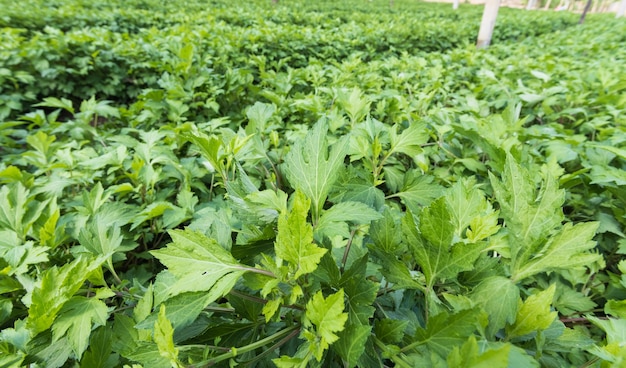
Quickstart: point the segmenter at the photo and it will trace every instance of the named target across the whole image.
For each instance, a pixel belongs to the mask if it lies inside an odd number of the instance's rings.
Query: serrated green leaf
[[[35,104],[32,106],[54,107],[64,109],[74,115],[74,109],[71,100],[64,98],[59,99],[54,97],[45,97],[42,102]]]
[[[133,310],[133,317],[136,322],[139,323],[145,320],[150,314],[153,308],[154,303],[154,299],[153,284],[150,284],[147,288],[142,298],[138,301]]]
[[[511,257],[514,269],[518,268],[533,255],[549,233],[562,222],[563,216],[561,207],[564,200],[564,191],[558,188],[558,182],[548,172],[538,193],[535,193],[536,185],[527,168],[520,165],[512,155],[508,153],[501,181],[492,174],[489,174],[494,193],[500,205],[500,212],[512,234]]]
[[[340,339],[333,344],[333,349],[338,353],[342,360],[344,367],[351,368],[356,366],[360,357],[364,352],[366,346],[366,342],[370,335],[371,329],[371,325],[350,324],[342,331],[338,333],[339,338]]]
[[[126,357],[137,348],[139,340],[139,332],[135,327],[135,321],[129,316],[122,314],[115,314],[114,316],[112,348],[122,356]]]
[[[480,353],[478,344],[474,336],[471,336],[462,347],[455,346],[447,359],[448,366],[462,368],[505,368],[509,367],[509,357],[511,349],[511,344],[504,344],[497,348],[487,350]]]
[[[169,202],[160,201],[152,203],[143,210],[137,214],[133,223],[131,227],[131,231],[138,227],[143,223],[148,220],[161,216],[168,210],[176,209],[178,207]]]
[[[337,100],[347,113],[350,119],[353,124],[359,121],[367,114],[369,110],[370,102],[366,95],[364,97],[362,92],[358,87],[354,87],[348,96],[347,91],[341,91],[337,94],[339,95]]]
[[[453,278],[460,272],[470,270],[483,249],[484,245],[479,243],[459,244],[452,244],[454,237],[455,228],[444,197],[441,197],[423,210],[420,216],[420,226],[417,226],[410,212],[404,217],[402,227],[406,242],[413,253],[425,276],[428,285],[432,286],[437,280]]]
[[[112,348],[113,332],[111,328],[106,326],[102,326],[92,332],[89,344],[89,349],[84,354],[80,362],[80,368],[113,368],[119,364],[119,355],[112,353]]]
[[[173,327],[177,329],[184,328],[193,323],[203,310],[211,301],[212,297],[211,293],[201,292],[190,292],[177,295],[165,301],[162,305],[166,306],[166,317]],[[154,313],[137,324],[137,328],[142,329],[150,329],[158,318],[158,313]]]
[[[551,312],[551,307],[556,288],[556,284],[552,284],[549,288],[538,293],[530,296],[523,302],[519,301],[518,306],[515,323],[506,327],[506,333],[509,338],[520,337],[538,331],[547,329],[557,317],[557,312]]]
[[[128,353],[125,357],[132,361],[138,362],[142,364],[144,368],[150,367],[151,368],[172,368],[171,362],[165,357],[161,355],[159,350],[157,346],[154,342],[150,342],[140,341],[135,349],[130,353]]]
[[[609,314],[617,318],[626,319],[626,300],[608,300],[604,307],[605,313]]]
[[[290,212],[287,212],[280,215],[278,221],[278,232],[275,244],[275,251],[277,256],[291,264],[294,269],[294,279],[314,271],[327,250],[318,246],[313,243],[313,228],[307,221],[310,202],[301,191],[297,191],[294,198],[293,207]]]
[[[173,339],[174,330],[166,315],[166,307],[162,304],[159,311],[158,317],[154,324],[154,341],[158,348],[160,355],[168,360],[172,365],[172,367],[179,367],[178,358],[179,353],[178,348],[175,347]]]
[[[323,205],[332,186],[338,177],[338,171],[343,165],[348,147],[348,136],[342,137],[329,148],[326,137],[328,129],[326,121],[321,120],[316,124],[303,141],[297,141],[285,158],[284,172],[294,188],[304,193],[312,201],[312,214],[315,221],[319,218]]]
[[[164,248],[150,252],[169,269],[167,270],[176,277],[177,281],[171,288],[169,292],[169,298],[184,292],[197,291],[211,291],[215,300],[228,292],[234,284],[249,268],[238,263],[230,253],[225,250],[215,241],[198,232],[188,230],[170,230],[169,233],[173,241]]]
[[[373,306],[375,300],[379,289],[379,285],[367,279],[366,274],[368,259],[367,255],[353,262],[350,268],[342,274],[338,287],[343,288],[346,298],[347,308],[349,313],[349,317],[348,321],[352,324],[358,324],[367,325],[375,310]]]
[[[61,309],[80,288],[93,271],[100,267],[102,260],[90,262],[86,257],[80,257],[73,261],[59,268],[53,267],[45,271],[41,279],[41,284],[34,288],[27,322],[28,328],[32,330],[34,334],[44,331],[50,327]]]
[[[444,251],[451,246],[454,237],[455,227],[452,221],[452,217],[451,212],[445,202],[446,197],[442,197],[429,206],[423,209],[420,215],[420,224],[419,229],[424,239],[436,248],[443,248]]]
[[[402,320],[398,320],[385,318],[381,320],[377,320],[374,328],[374,332],[377,338],[381,341],[387,344],[396,344],[400,342],[404,336],[404,332],[408,324],[408,321]]]
[[[390,142],[391,144],[390,153],[395,152],[400,152],[412,157],[421,153],[422,151],[421,145],[428,142],[430,136],[425,124],[420,122],[416,122],[411,124],[408,128],[404,129],[399,136],[396,131],[397,127],[395,125],[390,131]]]
[[[58,368],[63,366],[67,361],[73,353],[71,345],[66,337],[64,337],[59,340],[50,342],[45,348],[35,353],[34,355],[38,361],[45,362],[46,368]]]
[[[50,248],[42,246],[35,246],[33,241],[28,241],[21,245],[15,233],[11,233],[6,241],[0,241],[0,256],[8,265],[7,272],[11,275],[19,275],[27,273],[31,265],[47,262],[48,260],[48,252]],[[1,235],[9,234],[7,231],[0,231]]]
[[[246,131],[248,135],[258,133],[264,133],[266,125],[269,120],[276,111],[276,105],[257,102],[254,105],[247,109],[246,114],[249,121]]]
[[[36,201],[30,191],[20,182],[0,187],[0,227],[14,231],[23,242],[34,224],[40,217],[52,198],[50,198],[42,202]]]
[[[559,232],[550,238],[543,247],[536,252],[532,258],[521,264],[512,277],[516,280],[520,280],[542,272],[588,266],[602,260],[602,256],[598,254],[588,252],[595,247],[596,243],[593,239],[598,227],[598,222],[587,222],[574,225],[567,223],[561,228]]]
[[[484,317],[479,309],[466,309],[451,315],[445,312],[440,313],[435,316],[429,318],[425,328],[418,328],[414,337],[415,342],[408,347],[423,345],[440,356],[445,357],[451,352],[454,347],[463,344],[478,328],[481,322]]]
[[[371,252],[379,259],[381,264],[380,271],[387,281],[393,284],[394,288],[403,289],[413,289],[424,290],[425,286],[422,282],[418,281],[418,276],[411,273],[411,272],[405,263],[397,259],[395,255],[382,252],[376,249],[370,248]]]
[[[626,320],[622,319],[609,318],[605,320],[600,319],[596,317],[591,316],[587,316],[587,319],[595,325],[603,330],[606,334],[606,341],[608,345],[615,344],[622,346],[626,343]]]
[[[23,366],[22,363],[26,356],[23,353],[19,352],[20,353],[8,354],[3,354],[0,358],[0,366],[7,368],[19,368]]]
[[[340,235],[349,239],[350,235],[348,223],[357,224],[367,224],[374,220],[379,219],[382,215],[370,207],[360,202],[351,202],[343,202],[336,204],[327,210],[324,210],[315,228],[315,234],[324,235],[330,237]]]
[[[417,175],[414,171],[410,171],[405,174],[404,184],[401,191],[390,196],[391,197],[400,197],[411,211],[418,213],[422,206],[428,205],[435,199],[440,197],[443,192],[443,188],[434,182],[434,177],[427,175]]]
[[[520,293],[519,288],[509,279],[499,276],[494,276],[485,279],[475,287],[470,296],[473,301],[482,307],[485,312],[489,315],[489,324],[486,330],[487,337],[493,338],[500,329],[504,328],[507,323],[511,324],[515,321]]]
[[[300,357],[281,356],[280,358],[273,359],[272,361],[276,366],[278,368],[306,368],[308,365],[308,360]]]
[[[113,267],[112,260],[113,255],[118,251],[121,246],[124,239],[121,234],[120,227],[106,223],[96,214],[91,222],[88,223],[86,227],[80,229],[78,240],[83,247],[97,258],[101,256],[106,259],[107,265],[112,272],[115,272]]]
[[[321,291],[316,292],[306,305],[306,315],[305,326],[315,326],[315,333],[311,332],[311,336],[307,338],[311,344],[313,353],[318,361],[320,361],[325,350],[339,338],[336,333],[342,331],[348,318],[348,314],[344,312],[344,292],[342,288],[339,291],[324,298]]]
[[[374,247],[384,253],[394,254],[398,255],[404,251],[406,247],[402,245],[402,235],[399,222],[394,217],[392,213],[388,208],[383,213],[383,218],[372,222],[369,234],[374,243]]]
[[[75,296],[63,305],[52,327],[54,341],[58,341],[62,337],[66,336],[71,346],[74,353],[77,357],[81,357],[88,345],[90,335],[93,326],[100,326],[105,324],[108,317],[108,307],[101,301],[94,298],[87,298],[80,296]]]

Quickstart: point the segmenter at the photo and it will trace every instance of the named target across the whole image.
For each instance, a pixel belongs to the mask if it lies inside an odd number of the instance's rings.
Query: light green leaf
[[[520,280],[542,272],[575,268],[591,265],[602,260],[602,256],[598,254],[588,252],[597,245],[593,238],[599,225],[598,222],[587,222],[574,225],[567,223],[561,228],[559,232],[550,238],[542,248],[537,250],[533,257],[529,259],[526,263],[520,265],[518,270],[513,275],[514,280]]]
[[[452,217],[451,212],[445,202],[446,197],[442,197],[429,206],[424,208],[420,215],[420,224],[419,229],[424,239],[436,248],[441,248],[446,249],[450,247],[452,243],[455,231],[455,227],[452,221]],[[408,214],[406,217],[409,218]]]
[[[144,222],[153,218],[161,216],[168,210],[177,209],[178,207],[169,202],[161,201],[157,202],[152,203],[139,213],[137,214],[135,219],[130,229],[133,230],[139,226]]]
[[[188,326],[195,321],[202,311],[211,301],[212,297],[211,293],[201,292],[190,292],[177,295],[165,301],[162,305],[165,305],[167,318],[174,328],[180,329]],[[137,325],[137,328],[144,329],[150,329],[158,317],[158,313],[154,313]]]
[[[106,223],[97,215],[86,226],[80,230],[78,239],[81,245],[88,251],[96,257],[100,256],[104,257],[111,272],[115,272],[113,267],[112,260],[113,254],[117,252],[122,244],[123,240],[121,233],[120,227]]]
[[[558,188],[558,181],[548,173],[545,174],[544,180],[539,191],[535,193],[536,184],[531,177],[528,169],[520,165],[512,155],[508,154],[501,180],[496,178],[493,174],[489,174],[494,193],[500,205],[500,212],[512,237],[511,244],[511,251],[512,267],[514,271],[535,254],[550,232],[561,224],[563,219],[562,206],[564,199],[564,191]]]
[[[348,239],[350,235],[348,223],[359,224],[367,224],[382,217],[381,214],[370,207],[360,202],[342,202],[336,204],[327,210],[324,210],[315,228],[315,234],[324,235],[330,237],[336,235],[340,235]]]
[[[0,241],[0,256],[9,266],[5,271],[10,275],[19,275],[27,273],[30,265],[34,265],[48,261],[48,252],[50,248],[42,246],[35,246],[33,241],[28,241],[21,245],[15,233],[10,231],[0,231],[0,235],[7,235],[10,237]]]
[[[264,133],[266,125],[272,116],[276,111],[276,105],[257,102],[246,111],[246,115],[249,121],[249,123],[246,129],[246,133],[249,135],[257,133]]]
[[[108,317],[108,307],[101,301],[94,298],[88,298],[80,296],[75,296],[64,304],[52,326],[53,340],[57,341],[62,337],[66,336],[73,351],[77,357],[81,357],[88,345],[89,339],[93,326],[100,326],[105,324]]]
[[[509,356],[511,349],[511,344],[502,344],[500,347],[480,352],[478,344],[474,336],[471,336],[462,347],[455,346],[451,353],[447,358],[448,367],[463,368],[505,368],[509,367]]]
[[[312,201],[312,213],[314,221],[318,219],[330,189],[338,177],[338,171],[343,165],[347,151],[349,135],[342,137],[329,148],[326,137],[328,129],[326,121],[320,120],[307,135],[304,140],[296,142],[285,158],[284,172],[294,188],[303,192]]]
[[[147,288],[142,298],[138,301],[133,310],[133,317],[136,322],[139,323],[145,320],[150,314],[153,308],[154,303],[154,299],[153,284],[150,284]]]
[[[159,352],[161,356],[169,360],[173,367],[179,367],[178,358],[179,350],[175,347],[173,339],[174,330],[170,322],[166,316],[166,307],[162,304],[160,308],[157,320],[154,324],[154,342],[156,343]]]
[[[467,239],[471,242],[477,242],[485,239],[495,234],[499,231],[500,227],[498,224],[498,217],[499,213],[497,211],[493,211],[490,207],[485,214],[475,217],[470,221],[469,226],[466,232]]]
[[[125,357],[133,361],[141,363],[144,368],[150,367],[151,368],[173,368],[173,366],[169,359],[161,355],[159,350],[156,344],[152,342],[139,341],[136,348],[132,352],[125,355]],[[178,368],[178,366],[174,366],[174,368]]]
[[[0,366],[7,368],[19,368],[23,367],[22,363],[26,356],[23,353],[19,352],[20,353],[10,354],[4,354],[0,356]]]
[[[337,341],[339,337],[336,333],[344,330],[344,325],[348,318],[348,314],[344,312],[344,292],[341,288],[339,291],[324,298],[322,292],[318,291],[309,301],[306,306],[306,319],[304,323],[307,327],[315,326],[315,332],[311,332],[307,339],[311,343],[311,347],[316,358],[320,361],[324,351],[328,349],[330,345]]]
[[[587,316],[587,319],[595,325],[603,330],[606,334],[606,341],[608,345],[617,344],[623,347],[626,342],[626,319],[621,319],[609,318],[605,320],[600,319],[592,316]]]
[[[27,235],[34,224],[40,217],[48,204],[53,198],[40,202],[36,201],[27,188],[23,186],[21,182],[17,182],[12,184],[0,187],[0,228],[9,229],[14,231],[22,241],[25,240]]]
[[[178,282],[170,289],[169,297],[182,293],[190,291],[211,291],[215,300],[229,292],[234,284],[249,268],[238,263],[230,253],[225,250],[215,241],[198,232],[188,230],[170,230],[169,233],[173,241],[164,248],[150,252],[168,268],[169,272],[175,276]]]
[[[64,98],[59,99],[54,97],[45,97],[42,102],[32,105],[34,106],[38,106],[58,108],[64,109],[72,114],[75,112],[71,100]]]
[[[66,302],[78,291],[85,281],[94,271],[100,267],[102,260],[90,262],[86,257],[80,257],[72,262],[58,268],[56,266],[44,271],[40,285],[33,290],[32,297],[27,324],[28,328],[32,330],[34,334],[44,331],[49,328]]]
[[[494,276],[485,279],[479,284],[474,289],[470,295],[471,299],[481,306],[485,312],[489,315],[489,324],[486,330],[486,335],[491,338],[495,336],[496,332],[505,327],[506,324],[512,324],[515,320],[520,292],[518,287],[510,280],[506,278],[498,276]]]
[[[403,232],[406,241],[426,277],[427,285],[432,286],[437,280],[455,278],[459,272],[470,270],[483,249],[485,245],[478,243],[465,244],[459,243],[452,245],[455,229],[450,212],[443,196],[422,210],[420,217],[420,223],[419,227],[415,224],[413,216],[409,213],[403,218]]]
[[[290,212],[283,213],[279,216],[278,225],[278,232],[275,244],[275,251],[277,256],[290,263],[294,269],[294,279],[314,271],[327,250],[318,246],[313,243],[313,227],[307,222],[307,218],[310,202],[301,191],[296,191],[293,206]]]
[[[430,136],[425,123],[417,122],[413,123],[399,135],[397,133],[397,124],[390,131],[389,129],[391,146],[389,153],[394,153],[396,152],[403,153],[411,157],[415,156],[422,153],[421,145],[428,142]]]
[[[549,288],[538,293],[530,296],[523,302],[519,301],[518,306],[515,323],[506,327],[507,336],[510,338],[518,337],[530,334],[530,333],[547,329],[557,317],[557,312],[551,312],[551,306],[557,285],[552,284]]]
[[[405,181],[401,191],[390,196],[391,197],[400,197],[411,210],[417,214],[422,205],[423,206],[429,205],[435,198],[439,198],[443,193],[443,188],[439,185],[433,182],[433,177],[428,175],[418,175],[413,171],[408,171],[405,176]]]
[[[626,300],[608,300],[606,304],[605,305],[604,309],[606,313],[611,315],[622,319],[626,319]]]
[[[344,91],[339,91],[337,100],[341,106],[345,109],[352,123],[360,121],[369,111],[370,102],[368,98],[363,96],[362,91],[358,87],[354,87],[351,91],[349,95]]]

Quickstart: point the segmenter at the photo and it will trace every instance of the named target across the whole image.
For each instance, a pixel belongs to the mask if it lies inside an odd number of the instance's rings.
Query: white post
[[[487,0],[485,4],[483,15],[478,36],[477,44],[477,48],[484,48],[490,45],[491,39],[497,16],[500,3],[500,0]]]
[[[616,17],[621,17],[625,16],[626,12],[626,0],[622,0],[617,12]]]
[[[528,4],[527,5],[526,10],[530,10],[534,8],[535,6],[535,0],[528,0]]]
[[[548,0],[544,8],[544,10],[546,10],[550,9],[550,7],[552,0]]]
[[[453,3],[453,10],[454,10],[458,9],[459,5],[459,0],[454,0]]]

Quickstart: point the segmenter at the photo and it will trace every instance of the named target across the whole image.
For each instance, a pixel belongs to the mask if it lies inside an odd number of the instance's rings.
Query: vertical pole
[[[500,0],[486,0],[485,6],[481,23],[477,41],[477,48],[483,48],[488,47],[490,43],[497,16],[500,3]]]
[[[526,10],[530,10],[534,8],[535,6],[535,0],[528,0],[528,1],[527,5]]]
[[[588,12],[591,7],[592,3],[593,0],[588,0],[582,13],[579,22],[579,24],[583,24],[583,23]]]
[[[619,7],[617,12],[616,17],[621,17],[625,16],[626,12],[626,0],[622,0]]]
[[[550,7],[552,0],[548,0],[544,8],[544,10],[549,10],[550,8]]]
[[[458,9],[459,5],[459,0],[454,0],[453,3],[453,10],[454,10]]]

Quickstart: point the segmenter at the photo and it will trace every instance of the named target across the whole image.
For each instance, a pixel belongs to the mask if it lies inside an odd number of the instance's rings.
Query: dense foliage
[[[401,1],[285,1],[133,1],[30,0],[17,3],[0,1],[0,161],[0,367],[62,367],[353,366],[366,367],[620,367],[626,364],[626,211],[626,22],[595,14],[579,27],[576,14],[501,9],[492,48],[477,51],[473,46],[482,8]]]

